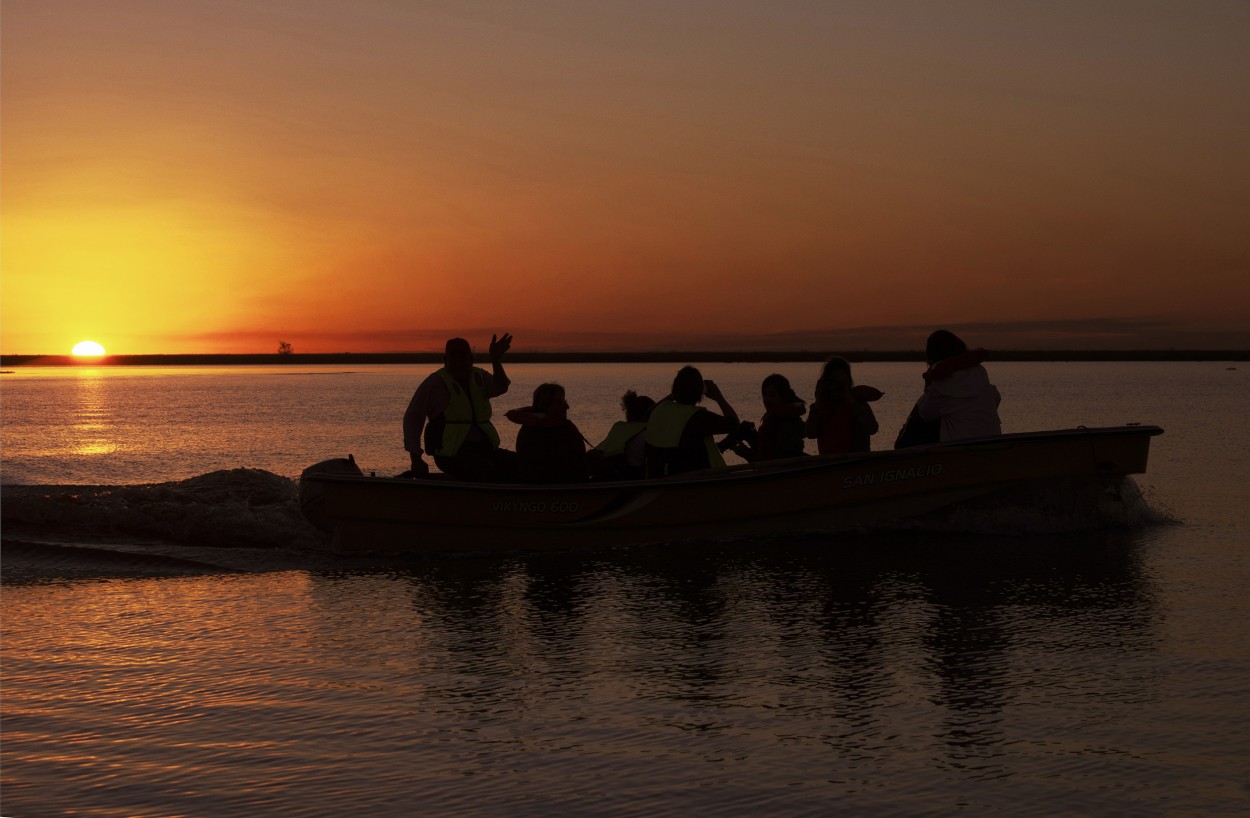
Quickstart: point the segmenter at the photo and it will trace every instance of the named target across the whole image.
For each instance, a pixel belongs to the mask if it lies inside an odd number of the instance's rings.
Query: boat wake
[[[75,575],[83,573],[172,574],[210,570],[265,570],[297,564],[293,556],[321,550],[324,538],[302,517],[294,480],[258,469],[234,469],[213,472],[181,481],[154,484],[99,486],[5,485],[0,512],[4,545],[4,573],[7,580],[25,572],[42,575]]]
[[[296,482],[261,469],[222,470],[175,482],[138,485],[94,486],[6,485],[3,490],[2,518],[6,538],[14,532],[35,532],[68,537],[157,539],[179,544],[224,547],[271,547],[307,544],[317,536],[299,512]]]
[[[1133,478],[1126,476],[1109,485],[1099,480],[1077,479],[1037,482],[913,518],[879,524],[874,529],[898,530],[1002,536],[1072,534],[1099,530],[1133,528],[1174,523],[1175,519],[1167,512],[1152,505]]]

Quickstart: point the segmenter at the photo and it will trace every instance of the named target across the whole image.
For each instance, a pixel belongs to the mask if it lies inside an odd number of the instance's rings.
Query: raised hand
[[[498,338],[493,334],[489,349],[489,354],[492,361],[498,362],[510,348],[512,341],[512,335],[504,332],[503,336]]]

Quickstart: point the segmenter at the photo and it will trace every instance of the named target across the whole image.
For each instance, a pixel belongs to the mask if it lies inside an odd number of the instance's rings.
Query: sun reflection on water
[[[104,375],[98,370],[93,368],[79,371],[74,395],[77,404],[73,407],[72,438],[71,453],[89,457],[116,453],[120,447],[111,433],[114,419],[113,412],[104,383]]]

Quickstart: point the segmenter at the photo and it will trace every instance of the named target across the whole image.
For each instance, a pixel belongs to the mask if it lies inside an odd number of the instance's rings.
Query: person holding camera
[[[680,369],[673,382],[671,394],[655,406],[648,422],[646,434],[646,473],[648,477],[662,477],[710,468],[725,468],[725,462],[721,452],[739,442],[747,429],[713,380],[704,380],[700,371],[691,365]],[[698,405],[705,395],[716,402],[722,414],[718,414]],[[729,435],[719,445],[714,438],[718,435]]]

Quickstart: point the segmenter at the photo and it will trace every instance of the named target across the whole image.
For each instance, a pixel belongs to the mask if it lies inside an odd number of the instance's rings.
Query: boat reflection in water
[[[1076,776],[1055,775],[1070,757],[1086,765],[1112,764],[1084,746],[1107,724],[1107,745],[1159,693],[1153,658],[1161,639],[1154,591],[1140,566],[1140,530],[1023,539],[897,532],[849,536],[832,548],[820,536],[763,543],[667,545],[594,554],[534,553],[487,559],[440,559],[414,563],[387,583],[387,604],[378,605],[378,578],[318,577],[310,594],[328,624],[326,655],[342,661],[341,633],[353,631],[364,654],[354,657],[394,683],[397,668],[421,664],[399,733],[438,737],[444,759],[423,772],[436,791],[472,769],[484,791],[510,788],[587,803],[596,771],[611,768],[612,788],[639,804],[668,804],[713,762],[718,775],[732,775],[739,796],[755,801],[777,786],[788,787],[788,806],[817,803],[830,784],[860,808],[921,798],[925,792],[957,789],[958,780],[1010,777],[1054,806],[1113,806],[1094,769]],[[396,632],[409,635],[405,653],[368,655],[371,647],[393,643]],[[544,775],[542,758],[564,759],[559,781]]]
[[[1191,719],[1167,666],[1165,606],[1148,563],[1153,526],[1052,537],[1026,538],[895,532],[793,538],[730,544],[687,543],[601,551],[391,558],[373,567],[302,571],[26,585],[5,592],[5,807],[9,815],[69,814],[89,807],[129,815],[391,815],[826,815],[921,815],[972,803],[983,814],[1145,814],[1187,785],[1214,794],[1200,806],[1230,807],[1215,788],[1232,764],[1206,769],[1205,721]],[[1193,755],[1148,761],[1179,734]],[[1023,792],[1037,810],[1014,810]]]

